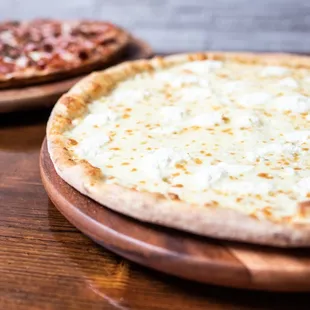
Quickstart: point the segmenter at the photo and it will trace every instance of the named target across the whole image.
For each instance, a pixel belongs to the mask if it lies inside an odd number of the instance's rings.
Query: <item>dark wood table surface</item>
[[[57,210],[49,200],[41,183],[38,163],[40,147],[45,134],[45,125],[49,114],[48,110],[29,113],[7,114],[0,115],[0,310],[23,309],[140,309],[146,310],[159,309],[182,310],[195,309],[310,309],[310,301],[309,294],[288,294],[255,292],[203,285],[182,280],[150,270],[128,261],[98,246],[74,228]]]

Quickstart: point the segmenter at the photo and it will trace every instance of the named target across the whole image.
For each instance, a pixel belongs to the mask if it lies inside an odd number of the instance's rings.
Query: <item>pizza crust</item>
[[[161,194],[142,192],[116,185],[106,184],[105,178],[100,169],[94,167],[86,161],[74,162],[65,146],[67,142],[62,133],[71,127],[71,120],[84,114],[87,110],[87,105],[93,100],[110,91],[116,83],[138,72],[149,71],[192,60],[213,59],[223,60],[227,59],[250,63],[259,63],[310,68],[310,58],[291,55],[275,54],[265,54],[261,55],[245,53],[197,53],[191,54],[171,56],[164,58],[155,58],[149,61],[145,60],[125,63],[101,72],[91,74],[73,87],[67,94],[60,98],[53,111],[48,122],[47,131],[48,150],[57,173],[68,183],[83,194],[116,211],[133,217],[140,220],[183,230],[197,234],[211,237],[283,247],[305,247],[310,246],[310,227],[306,224],[283,223],[257,219],[237,211],[221,207],[208,207],[190,204],[174,199],[168,199]]]

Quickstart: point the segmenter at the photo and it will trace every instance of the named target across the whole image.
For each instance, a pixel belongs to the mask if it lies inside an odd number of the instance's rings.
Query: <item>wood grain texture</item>
[[[30,86],[14,89],[0,90],[0,113],[17,111],[22,110],[26,110],[53,106],[60,96],[67,91],[83,77],[76,77],[68,79],[34,86]],[[147,58],[152,55],[152,51],[149,45],[143,41],[134,38],[132,42],[128,47],[121,61],[143,58]]]
[[[21,310],[53,309],[60,310],[75,309],[73,310],[85,309],[100,310],[104,309],[161,310],[189,310],[196,309],[206,310],[291,309],[310,309],[309,294],[296,293],[284,294],[222,288],[190,282],[147,269],[117,256],[97,245],[81,233],[63,217],[49,200],[40,180],[39,167],[39,152],[45,133],[45,124],[50,111],[43,111],[15,113],[0,116],[0,275],[0,309]]]
[[[288,291],[310,291],[310,249],[300,250],[285,250],[233,243],[222,244],[221,241],[200,237],[174,230],[141,222],[119,214],[103,207],[75,190],[61,179],[56,172],[48,154],[46,141],[43,142],[40,159],[41,175],[43,184],[49,196],[55,205],[65,217],[79,229],[99,244],[124,257],[149,267],[184,278],[201,282],[240,288]]]

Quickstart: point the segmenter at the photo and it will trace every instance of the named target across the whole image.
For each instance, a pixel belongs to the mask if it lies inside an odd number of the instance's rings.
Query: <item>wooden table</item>
[[[100,247],[80,233],[60,214],[49,200],[40,181],[38,162],[40,146],[45,134],[45,124],[50,111],[44,110],[40,112],[0,115],[0,309],[8,310],[15,309],[137,309],[145,310],[160,309],[180,310],[193,309],[310,309],[310,301],[309,294],[281,294],[245,291],[197,284],[189,282],[155,272],[123,259]]]

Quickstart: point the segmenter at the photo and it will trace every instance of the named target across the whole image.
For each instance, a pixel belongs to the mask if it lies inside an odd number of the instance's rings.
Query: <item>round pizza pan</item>
[[[55,103],[62,94],[66,92],[84,76],[80,76],[78,77],[56,81],[50,83],[5,90],[0,90],[0,113],[34,109],[48,107],[54,105]],[[149,45],[143,41],[133,38],[127,49],[126,53],[121,61],[124,61],[151,57],[153,53]]]
[[[97,243],[110,250],[130,260],[165,273],[187,279],[205,283],[238,288],[274,291],[310,291],[310,249],[284,249],[229,242],[206,238],[179,231],[141,222],[115,212],[99,204],[78,192],[59,177],[55,170],[48,153],[46,141],[43,141],[40,157],[40,169],[43,184],[51,200],[61,213],[78,229]]]

